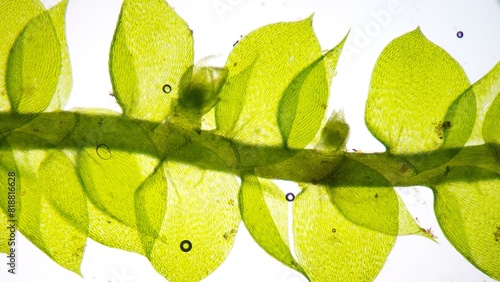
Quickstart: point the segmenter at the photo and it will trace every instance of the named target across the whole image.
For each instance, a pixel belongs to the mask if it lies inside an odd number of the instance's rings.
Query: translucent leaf
[[[292,255],[288,241],[288,204],[283,193],[272,181],[258,178],[252,175],[243,177],[239,195],[240,205],[240,212],[244,223],[249,232],[254,239],[266,252],[286,265],[304,274],[304,272],[295,260]]]
[[[49,105],[56,91],[61,72],[63,50],[66,46],[62,46],[52,19],[54,17],[61,25],[63,22],[65,7],[68,1],[64,1],[51,9],[32,19],[18,36],[12,47],[8,60],[6,72],[6,88],[13,111],[24,113],[34,113],[44,111]],[[65,90],[65,95],[69,94],[69,89],[62,89],[61,85],[60,90]],[[65,70],[70,71],[66,66]]]
[[[164,0],[124,0],[111,48],[109,65],[113,89],[118,102],[126,116],[158,122],[166,118],[171,112],[173,104],[189,82],[191,67],[193,63],[193,40],[187,25]]]
[[[66,38],[65,20],[66,10],[69,0],[63,0],[48,11],[51,17],[60,46],[61,70],[59,75],[57,87],[50,103],[46,110],[47,111],[55,111],[62,110],[69,98],[72,86],[72,78],[71,67],[68,48]]]
[[[157,154],[154,143],[148,139],[147,134],[143,128],[137,123],[127,119],[121,119],[119,115],[109,111],[85,110],[87,118],[78,120],[77,125],[66,139],[69,144],[77,145],[77,149],[68,153],[73,155],[77,170],[85,192],[88,197],[89,237],[105,245],[143,254],[145,253],[137,225],[135,210],[135,193],[142,183],[154,170],[158,162]],[[77,116],[83,112],[78,111]]]
[[[467,92],[463,93],[469,86],[468,80],[461,66],[443,50],[426,39],[418,28],[394,40],[385,49],[380,56],[373,71],[369,94],[366,106],[365,119],[368,127],[372,134],[384,144],[390,153],[397,154],[405,154],[420,153],[437,149],[443,147],[461,147],[467,140],[471,132],[475,117],[475,101],[474,96]],[[424,170],[445,162],[453,157],[458,151],[449,150],[447,154],[443,154],[426,159],[408,160],[419,170]]]
[[[498,101],[498,97],[500,92],[500,61],[485,75],[471,86],[470,91],[472,91],[476,97],[477,103],[476,118],[474,128],[467,145],[479,145],[483,143],[483,124],[485,121],[489,108],[494,104],[499,102],[494,102],[496,96]],[[485,128],[484,135],[488,135],[488,140],[491,141],[495,138],[490,139],[488,134],[495,134],[499,130],[491,130],[491,126],[499,120],[497,113],[496,119],[493,117],[495,111],[498,113],[498,110],[494,110],[493,110],[487,123],[489,128]]]
[[[435,213],[441,228],[449,241],[462,255],[479,269],[494,279],[500,279],[500,223],[500,192],[500,174],[495,172],[476,167],[458,166],[450,166],[444,176],[433,183],[435,198]]]
[[[296,197],[293,207],[293,223],[295,250],[299,262],[306,272],[311,281],[372,281],[380,271],[395,242],[396,237],[371,230],[356,224],[348,219],[332,204],[328,191],[322,186],[310,185],[300,194]]]
[[[2,34],[2,39],[0,42],[0,111],[10,111],[11,107],[9,97],[8,98],[5,82],[5,78],[8,58],[10,53],[10,50],[16,39],[27,23],[33,18],[44,12],[45,10],[42,4],[39,0],[21,0],[17,1],[0,1],[0,14],[2,15],[2,19],[0,22],[0,34]]]
[[[329,67],[335,69],[344,41],[342,41],[339,46],[331,50],[322,57],[318,59],[304,69],[294,77],[285,90],[280,100],[277,113],[277,120],[283,142],[285,147],[294,148],[303,148],[313,139],[320,126],[323,119],[329,95],[329,90],[331,78],[327,77],[327,71],[325,68],[325,57],[334,57],[329,59]]]
[[[227,256],[232,246],[240,220],[238,205],[238,184],[234,175],[221,171],[227,166],[223,160],[205,148],[191,143],[177,152],[187,163],[179,163],[171,161],[164,162],[160,168],[166,177],[166,184],[162,189],[166,189],[166,206],[162,200],[147,201],[142,199],[142,208],[138,213],[141,219],[153,223],[152,234],[157,233],[159,220],[153,213],[158,210],[165,212],[159,231],[150,251],[147,255],[155,269],[170,281],[199,281],[218,267]],[[149,191],[141,191],[144,199],[149,199],[164,196],[163,192],[155,195],[153,188],[149,187]],[[196,164],[210,163],[219,170],[212,170],[201,168]],[[157,185],[164,185],[164,182],[155,177]],[[152,179],[149,185],[154,185]]]
[[[135,192],[144,180],[153,172],[159,161],[156,157],[155,145],[147,137],[147,135],[140,125],[111,117],[103,117],[95,116],[95,118],[81,121],[74,130],[72,138],[81,139],[83,146],[79,152],[77,161],[78,171],[85,189],[86,193],[95,206],[119,222],[133,228],[136,228],[136,215],[133,208]],[[93,130],[95,134],[85,135]],[[138,135],[142,138],[137,139]]]
[[[406,233],[420,229],[413,220],[408,220],[409,215],[406,209],[389,183],[380,173],[362,164],[348,158],[324,181],[327,187],[332,202],[340,213],[348,220],[357,225],[382,233],[390,235],[397,235],[401,232]],[[400,226],[400,217],[403,221],[404,225]]]
[[[9,228],[2,228],[2,230],[0,230],[0,253],[2,253],[9,254],[11,246],[10,245],[14,241],[9,241],[9,239],[12,233],[11,232]],[[0,209],[0,220],[3,222],[8,223],[9,217],[3,209]]]
[[[420,235],[428,238],[435,241],[434,237],[424,229],[417,225],[415,220],[409,212],[400,196],[398,195],[399,211],[399,215],[398,220],[399,226],[398,235]]]
[[[287,101],[280,102],[284,95],[292,95],[290,109],[311,109],[316,108],[320,111],[325,111],[321,107],[326,101],[328,94],[325,69],[324,64],[319,64],[317,68],[303,70],[321,57],[321,51],[319,43],[312,28],[312,19],[308,18],[302,21],[287,23],[278,23],[263,27],[251,33],[242,39],[233,49],[227,61],[228,77],[226,82],[221,91],[220,100],[216,107],[216,116],[218,129],[225,135],[245,143],[283,146],[283,142],[278,123],[279,119],[276,115]],[[319,96],[301,100],[295,94],[303,82],[313,83],[317,79]],[[295,146],[304,143],[304,137],[298,137],[297,141],[287,142]],[[312,125],[311,128],[318,127],[323,116],[319,115],[319,121],[317,125]],[[302,130],[309,131],[309,125]],[[301,116],[297,120],[305,121]],[[309,120],[314,124],[317,120]],[[310,72],[311,76],[307,79]]]
[[[47,155],[41,164],[38,173],[38,181],[40,188],[44,190],[40,220],[42,236],[45,245],[50,251],[51,258],[66,268],[80,274],[80,265],[82,261],[85,244],[88,232],[88,221],[87,198],[80,183],[74,166],[70,159],[62,152],[53,151]]]
[[[18,217],[18,228],[30,241],[60,265],[80,275],[80,266],[87,236],[86,231],[86,199],[81,188],[75,168],[67,156],[62,153],[48,149],[42,150],[36,149],[28,151],[13,150],[13,154],[17,165],[17,198],[22,205],[22,209],[17,209]],[[33,135],[19,132],[14,132],[7,137],[8,142],[12,144],[25,143],[35,148],[34,144],[43,144],[46,149],[52,147],[42,139]]]
[[[489,108],[489,109],[484,118],[484,122],[482,130],[483,137],[485,142],[491,145],[496,151],[497,160],[500,160],[500,94],[499,96],[500,89],[497,89],[496,93],[496,97]]]

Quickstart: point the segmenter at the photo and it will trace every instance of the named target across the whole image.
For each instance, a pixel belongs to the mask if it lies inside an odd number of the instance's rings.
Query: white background
[[[324,50],[335,46],[351,27],[351,33],[334,79],[329,110],[343,109],[352,131],[347,148],[365,151],[383,151],[383,146],[370,135],[364,124],[363,115],[371,71],[378,55],[391,40],[419,26],[428,38],[448,51],[462,65],[472,83],[484,75],[500,58],[500,0],[469,1],[395,0],[359,1],[336,0],[332,1],[280,0],[170,0],[169,2],[186,21],[194,32],[196,61],[208,55],[219,55],[218,63],[223,64],[234,43],[243,35],[263,25],[280,21],[300,20],[314,13],[314,26]],[[122,0],[71,0],[67,12],[68,37],[74,80],[72,96],[67,107],[104,107],[119,110],[118,105],[108,93],[112,90],[108,72],[108,56],[112,37]],[[417,236],[400,237],[376,281],[493,281],[469,263],[446,241],[433,214],[432,192],[424,187],[398,188],[413,216],[417,217],[422,227],[431,228],[438,238],[439,244]],[[9,275],[4,264],[0,268],[0,281],[112,281],[121,282],[144,281],[165,281],[149,264],[146,258],[136,254],[109,248],[89,240],[81,268],[83,278],[57,265],[18,233],[18,276]],[[221,266],[203,281],[263,281],[296,282],[306,281],[302,276],[287,268],[267,254],[255,244],[242,224],[239,230],[232,252]],[[294,186],[283,186],[284,191],[294,191]],[[48,6],[55,4],[56,0],[45,0]],[[456,37],[457,31],[463,31],[463,38]]]

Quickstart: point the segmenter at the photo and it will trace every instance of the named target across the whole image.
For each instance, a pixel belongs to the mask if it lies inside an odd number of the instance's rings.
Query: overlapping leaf
[[[224,134],[244,143],[284,146],[295,148],[304,147],[314,136],[318,130],[324,115],[324,109],[328,99],[329,82],[319,43],[312,29],[312,18],[290,23],[280,23],[264,27],[249,34],[238,43],[231,53],[226,64],[228,71],[227,82],[221,90],[220,101],[216,108],[217,127]],[[342,45],[337,50],[330,52],[333,61],[337,60]]]
[[[496,152],[497,159],[500,163],[500,94],[499,96],[500,90],[498,89],[494,89],[494,94],[496,91],[496,97],[491,104],[485,116],[482,130],[484,141],[492,146]],[[494,84],[498,87],[499,80],[497,79]]]
[[[81,120],[74,129],[70,138],[71,142],[80,145],[76,161],[79,176],[84,186],[85,192],[91,202],[89,209],[91,219],[89,233],[92,238],[106,245],[121,248],[140,253],[144,253],[137,227],[137,218],[133,208],[135,204],[135,193],[142,183],[155,169],[159,162],[154,143],[150,141],[145,130],[137,123],[117,118],[117,115],[104,115],[100,114],[91,119]]]
[[[2,39],[0,43],[0,111],[9,111],[11,108],[10,101],[6,91],[5,78],[7,63],[10,52],[9,52],[17,37],[21,32],[29,21],[44,12],[43,4],[38,0],[21,0],[19,1],[4,1],[0,2],[0,10],[3,18],[0,22],[0,34],[2,34]]]
[[[357,225],[382,233],[395,236],[398,235],[419,233],[419,228],[398,197],[395,191],[381,174],[367,166],[347,158],[325,181],[332,202],[338,211],[348,220]]]
[[[15,162],[15,168],[12,162],[2,160],[4,167],[9,166],[9,171],[15,171],[17,176],[17,198],[16,212],[18,219],[18,228],[28,239],[60,265],[79,274],[85,243],[87,237],[86,230],[87,219],[86,198],[80,185],[74,166],[68,157],[64,154],[51,149],[53,145],[42,139],[32,134],[21,132],[14,132],[5,139],[10,144],[23,144],[29,147],[41,146],[44,148],[30,151],[12,149],[11,155]],[[8,152],[3,151],[3,158],[10,156]],[[2,144],[4,150],[10,147],[6,144]]]
[[[6,61],[5,70],[2,65],[0,92],[2,97],[0,109],[9,110],[12,106],[12,112],[33,113],[44,111],[61,110],[69,96],[72,82],[70,65],[65,35],[65,13],[68,1],[64,0],[49,10],[41,13],[39,11],[39,1],[23,1],[30,12],[21,9],[12,7],[8,4],[2,4],[1,9],[6,9],[5,14],[20,17],[13,20],[3,28],[7,29],[5,33],[11,36],[18,35],[14,43],[7,38],[2,43],[2,48],[12,48]],[[1,119],[0,124],[0,131],[5,132],[16,128],[30,120],[31,116],[21,116],[14,118]],[[22,30],[18,32],[19,24],[26,21],[31,14],[31,19]]]
[[[110,59],[109,63],[111,78],[115,95],[126,116],[158,122],[166,118],[170,113],[176,100],[185,88],[190,79],[190,74],[193,63],[193,40],[187,25],[164,0],[125,0],[123,4],[110,53]]]
[[[243,178],[239,196],[240,202],[240,210],[243,222],[253,238],[265,251],[286,265],[306,275],[301,267],[296,261],[292,255],[288,241],[288,204],[285,199],[285,195],[270,180],[260,179],[254,176],[250,175]]]
[[[490,142],[495,138],[489,138],[491,134],[496,134],[497,130],[489,126],[494,126],[496,121],[498,123],[498,111],[496,114],[496,120],[494,114],[498,110],[492,110],[492,111],[488,119],[487,126],[483,127],[485,124],[487,114],[491,106],[494,104],[495,97],[498,99],[500,91],[500,63],[497,63],[490,71],[479,80],[474,83],[469,90],[473,92],[476,98],[477,102],[476,117],[474,127],[471,135],[466,145],[478,145],[483,143],[483,141]],[[483,132],[485,136],[483,140]],[[498,124],[496,124],[497,128]]]
[[[476,167],[466,166],[451,166],[441,178],[435,180],[431,185],[434,189],[435,195],[435,213],[442,230],[449,241],[462,255],[479,269],[494,279],[500,279],[500,243],[500,197],[500,173]]]
[[[12,241],[8,241],[11,237],[11,232],[9,228],[3,228],[0,232],[0,253],[10,254],[8,253],[10,253],[11,245],[10,245]],[[11,220],[9,216],[7,214],[3,209],[0,209],[0,221],[1,219],[3,223],[4,222],[8,223],[8,220]]]
[[[44,111],[50,104],[57,90],[59,90],[57,101],[53,103],[53,108],[60,107],[68,95],[71,83],[68,79],[70,70],[68,66],[68,56],[64,38],[64,17],[67,1],[63,1],[50,10],[43,13],[30,21],[19,35],[13,45],[8,60],[6,72],[6,88],[13,111],[23,113],[34,113]],[[58,83],[62,70],[65,70],[64,85]],[[63,58],[66,64],[63,69]]]
[[[136,210],[140,220],[148,223],[141,231],[157,238],[152,242],[146,242],[147,256],[156,270],[170,281],[199,281],[218,267],[228,255],[233,244],[240,220],[238,205],[238,184],[234,175],[224,172],[227,165],[223,160],[206,148],[192,143],[175,152],[187,162],[183,163],[166,160],[158,169],[159,175],[152,176],[141,188],[137,195],[137,203]],[[198,166],[207,163],[212,164],[212,168],[219,168],[214,170]],[[164,211],[164,216],[156,213]]]
[[[357,225],[343,215],[332,203],[327,189],[321,186],[310,185],[294,200],[293,213],[293,226],[295,246],[298,261],[312,281],[372,281],[380,271],[387,257],[395,242],[396,237],[382,233]]]
[[[425,152],[441,148],[455,148],[463,146],[469,137],[475,119],[475,96],[469,91],[464,92],[469,86],[468,79],[459,64],[442,49],[426,39],[419,28],[394,40],[384,49],[377,62],[373,72],[368,99],[366,106],[365,118],[367,125],[372,134],[384,144],[390,153],[397,154],[406,154],[419,153],[418,158],[409,158],[410,163],[418,170],[425,170],[444,163],[453,157],[459,151],[455,150],[440,151],[441,154],[424,156]]]

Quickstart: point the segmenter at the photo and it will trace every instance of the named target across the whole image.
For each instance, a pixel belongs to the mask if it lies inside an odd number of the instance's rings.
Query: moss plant
[[[420,185],[430,187],[435,195],[435,214],[448,241],[473,265],[494,279],[500,279],[500,95],[500,63],[472,85],[459,64],[444,50],[427,39],[419,28],[402,35],[387,45],[374,66],[364,118],[371,133],[386,146],[386,153],[347,152],[345,145],[350,129],[339,112],[327,119],[325,111],[330,92],[330,85],[345,39],[330,50],[323,52],[312,28],[312,16],[296,22],[277,23],[259,28],[242,38],[230,54],[224,67],[195,66],[192,34],[183,19],[163,0],[124,0],[110,52],[109,68],[114,92],[123,114],[101,109],[62,111],[72,89],[64,19],[67,0],[46,11],[38,0],[25,0],[15,3],[7,1],[0,4],[5,34],[0,45],[0,175],[10,180],[0,188],[1,221],[14,220],[19,231],[57,263],[79,275],[86,238],[146,256],[156,270],[170,281],[199,281],[218,267],[229,253],[241,220],[254,239],[267,253],[312,281],[372,281],[379,273],[398,236],[413,234],[433,238],[415,222],[392,187]],[[292,180],[301,186],[301,193],[284,195],[270,179]],[[0,251],[9,254],[9,230],[1,229]],[[288,202],[293,202],[293,229],[288,229]],[[288,232],[293,232],[295,255],[291,250]]]

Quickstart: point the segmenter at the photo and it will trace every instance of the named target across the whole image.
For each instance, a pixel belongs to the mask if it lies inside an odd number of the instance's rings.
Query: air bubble
[[[180,249],[184,252],[189,252],[192,248],[192,243],[188,240],[183,240],[180,244]]]
[[[286,200],[290,202],[294,201],[295,197],[296,196],[292,193],[287,193],[286,196]]]
[[[332,229],[332,233],[336,233],[337,230],[334,228]]]
[[[104,144],[101,144],[97,146],[96,151],[97,154],[101,159],[106,160],[110,159],[111,157],[111,152],[108,146]]]
[[[464,34],[463,33],[462,31],[458,31],[456,35],[457,35],[458,38],[462,38]]]
[[[162,88],[163,92],[168,94],[169,93],[172,91],[172,87],[168,84],[164,84]]]

